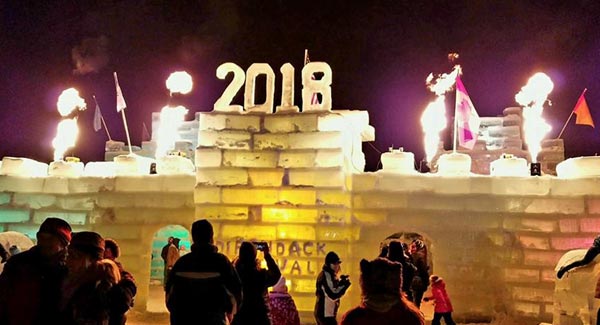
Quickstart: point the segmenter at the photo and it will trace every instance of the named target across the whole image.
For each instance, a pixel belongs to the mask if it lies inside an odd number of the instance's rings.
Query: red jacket
[[[453,308],[450,300],[445,288],[445,283],[442,278],[438,278],[436,281],[431,283],[432,296],[426,298],[433,299],[435,303],[434,311],[437,313],[445,313],[452,312]]]

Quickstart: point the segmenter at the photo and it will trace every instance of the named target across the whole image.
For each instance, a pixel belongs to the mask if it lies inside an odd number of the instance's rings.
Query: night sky
[[[420,115],[434,95],[425,88],[425,79],[429,73],[450,72],[452,65],[447,58],[449,52],[459,52],[464,74],[463,81],[480,116],[498,116],[505,107],[516,106],[514,96],[534,72],[546,72],[556,84],[543,116],[554,126],[549,137],[556,137],[583,89],[588,88],[586,97],[597,128],[575,125],[572,119],[563,136],[568,157],[600,153],[600,1],[321,1],[266,0],[152,1],[70,1],[8,0],[0,2],[0,70],[0,156],[21,156],[48,162],[52,160],[51,142],[60,118],[56,108],[57,96],[66,88],[77,87],[89,108],[79,115],[80,136],[76,148],[70,152],[85,161],[103,160],[105,133],[92,131],[94,108],[92,95],[96,95],[113,138],[125,141],[124,127],[115,108],[113,71],[117,71],[127,105],[126,111],[133,144],[140,145],[143,122],[150,128],[152,112],[158,112],[170,99],[164,83],[170,72],[184,69],[194,76],[194,91],[180,100],[189,109],[188,120],[197,111],[209,111],[229,82],[216,78],[216,68],[223,62],[234,62],[245,70],[254,62],[268,62],[276,73],[276,105],[279,101],[281,77],[278,67],[289,61],[296,69],[295,103],[299,106],[301,91],[300,73],[306,48],[312,61],[326,61],[333,69],[333,109],[367,109],[376,132],[375,148],[384,151],[392,145],[413,152],[419,161],[424,155]],[[371,147],[364,145],[369,170],[375,169],[380,155]],[[447,98],[448,114],[454,109],[452,95]],[[243,88],[233,103],[243,104]]]

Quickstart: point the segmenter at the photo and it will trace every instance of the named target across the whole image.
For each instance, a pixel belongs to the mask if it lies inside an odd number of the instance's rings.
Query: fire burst
[[[536,73],[530,78],[525,86],[523,86],[520,92],[516,94],[515,99],[519,104],[523,106],[523,125],[524,137],[528,147],[531,157],[533,163],[537,162],[537,156],[541,150],[541,141],[551,129],[551,126],[542,118],[543,108],[549,94],[553,89],[553,82],[545,73]]]
[[[431,74],[427,77],[426,82],[429,89],[437,96],[435,100],[428,104],[421,117],[421,122],[425,136],[425,149],[427,162],[431,162],[438,150],[440,139],[440,132],[446,128],[447,122],[445,111],[445,93],[449,91],[454,86],[457,77],[460,72],[460,66],[457,64],[449,74],[444,73],[436,78]]]
[[[160,119],[160,123],[157,134],[157,147],[155,157],[158,158],[166,156],[170,150],[172,150],[176,141],[181,139],[180,138],[178,130],[185,118],[188,109],[183,106],[174,107],[166,106],[161,110]]]
[[[193,83],[191,75],[184,71],[178,71],[171,74],[166,81],[166,86],[172,94],[176,93],[180,93],[184,95],[189,93],[193,87]]]
[[[66,151],[70,148],[75,146],[76,140],[78,135],[77,116],[69,119],[65,119],[60,122],[57,127],[57,134],[52,143],[54,149],[54,161],[62,160]],[[86,103],[79,95],[78,91],[72,87],[63,91],[59,97],[57,103],[57,108],[61,116],[65,117],[69,115],[77,109],[81,111],[86,109]]]

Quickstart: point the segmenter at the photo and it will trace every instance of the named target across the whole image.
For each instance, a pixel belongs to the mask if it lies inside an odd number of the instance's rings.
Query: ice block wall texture
[[[458,319],[489,319],[497,312],[505,312],[524,324],[552,320],[554,267],[562,255],[569,250],[587,247],[600,230],[600,178],[564,180],[551,177],[497,178],[486,176],[444,178],[429,174],[397,175],[386,173],[355,173],[348,154],[356,153],[355,142],[339,140],[334,127],[319,131],[319,119],[306,127],[301,113],[290,115],[222,115],[220,131],[207,126],[199,133],[211,135],[197,140],[201,143],[196,153],[197,176],[121,176],[110,178],[87,177],[71,179],[55,177],[28,178],[0,176],[0,229],[23,232],[33,238],[45,216],[59,216],[72,223],[76,231],[88,229],[116,239],[121,243],[123,264],[136,276],[139,286],[136,308],[144,309],[147,301],[153,236],[166,225],[180,225],[189,230],[194,219],[205,218],[212,220],[219,249],[234,258],[239,240],[260,239],[270,241],[276,259],[291,282],[290,289],[306,321],[310,321],[314,300],[314,279],[321,267],[326,252],[335,249],[343,259],[343,273],[349,273],[354,284],[342,303],[342,313],[360,300],[358,261],[362,258],[374,258],[378,253],[379,243],[389,235],[400,232],[421,234],[429,242],[434,272],[446,278]],[[267,129],[271,118],[281,118],[277,128]],[[331,146],[336,141],[342,141],[340,147]]]
[[[457,145],[458,151],[470,155],[472,160],[471,172],[478,174],[490,175],[490,163],[498,159],[504,154],[510,154],[531,161],[529,152],[526,150],[527,146],[523,138],[522,126],[523,122],[522,113],[522,107],[508,107],[503,110],[503,116],[493,117],[481,117],[481,123],[476,144],[472,150],[465,150]],[[556,175],[556,165],[565,159],[564,152],[564,145],[562,139],[547,139],[542,142],[542,150],[538,155],[538,160],[541,164],[543,174]],[[432,161],[435,165],[440,154],[452,152],[441,150]]]

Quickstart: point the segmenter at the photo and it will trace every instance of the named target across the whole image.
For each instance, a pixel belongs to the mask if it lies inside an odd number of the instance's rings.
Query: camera
[[[264,251],[268,244],[266,242],[260,241],[256,241],[252,242],[255,246],[257,250]]]
[[[342,275],[341,274],[339,283],[344,286],[349,286],[350,284],[349,275]]]

